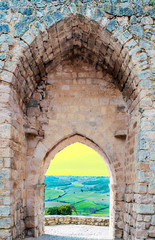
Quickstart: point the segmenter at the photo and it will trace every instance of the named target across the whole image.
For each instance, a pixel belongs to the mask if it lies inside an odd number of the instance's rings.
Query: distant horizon
[[[71,175],[48,175],[46,174],[45,176],[60,177],[111,177],[109,176],[94,176],[96,175],[90,176],[83,176],[73,175],[75,176]]]
[[[96,151],[82,143],[77,142],[75,143],[70,145],[65,148],[56,154],[54,158],[52,159],[48,169],[45,175],[48,176],[88,176],[105,177],[109,177],[109,173],[106,165],[103,159]]]

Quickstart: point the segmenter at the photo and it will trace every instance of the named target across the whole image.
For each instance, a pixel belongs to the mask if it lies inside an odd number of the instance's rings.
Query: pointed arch
[[[111,164],[112,162],[103,149],[91,139],[83,135],[78,133],[76,133],[66,136],[57,142],[47,153],[44,159],[44,174],[45,174],[51,161],[57,153],[64,149],[66,147],[74,143],[79,142],[84,144],[96,151],[103,159],[106,164],[107,167],[110,175],[111,183],[112,184],[116,184],[116,178],[115,171],[112,164]]]
[[[96,66],[98,66],[111,72],[114,77],[114,81],[119,87],[126,101],[131,118],[128,128],[127,138],[129,149],[125,161],[123,158],[125,178],[124,187],[120,187],[115,195],[116,199],[115,210],[117,214],[117,218],[115,222],[116,231],[116,238],[146,238],[149,234],[149,230],[143,231],[137,225],[133,226],[133,220],[138,222],[137,218],[146,213],[143,208],[137,216],[137,208],[138,200],[135,193],[142,194],[146,194],[152,197],[153,175],[153,156],[154,152],[153,135],[153,121],[154,113],[153,96],[154,92],[153,85],[153,42],[146,31],[141,38],[136,33],[137,25],[144,31],[146,25],[152,28],[153,24],[153,11],[150,6],[137,6],[129,0],[130,8],[120,6],[119,1],[116,10],[111,4],[103,3],[105,12],[93,5],[86,5],[82,3],[78,6],[67,1],[70,4],[63,6],[61,12],[49,7],[49,11],[48,15],[44,17],[35,15],[35,4],[31,9],[27,8],[20,9],[16,16],[21,22],[21,13],[34,13],[28,25],[22,24],[16,24],[12,17],[11,27],[4,26],[0,40],[4,45],[0,63],[1,106],[1,158],[2,176],[5,175],[2,180],[2,202],[5,202],[6,197],[11,196],[13,203],[8,204],[7,212],[11,213],[4,217],[4,226],[9,237],[11,231],[13,239],[20,237],[25,231],[31,231],[32,236],[37,236],[43,233],[43,218],[38,206],[38,196],[42,196],[42,192],[38,190],[40,186],[34,184],[32,176],[28,180],[29,172],[30,166],[34,175],[36,168],[36,162],[29,155],[26,148],[27,142],[25,135],[25,127],[29,122],[27,115],[27,106],[35,89],[39,84],[41,80],[51,69],[67,56],[79,54],[86,58]],[[21,213],[26,212],[24,220],[22,213],[19,217],[19,225],[22,229],[18,232],[15,225],[20,208]],[[40,142],[39,147],[42,147],[41,156],[43,159],[49,149]],[[12,14],[8,10],[11,4],[2,2],[1,9],[6,9],[5,14]],[[13,29],[20,26],[22,28],[21,37],[13,33]],[[136,15],[138,24],[133,25],[130,20],[132,14]],[[146,161],[149,170],[144,171],[141,161]],[[31,133],[39,138],[37,131],[31,128]],[[26,170],[26,162],[28,156],[31,164]],[[25,186],[25,180],[32,184],[27,189]],[[9,189],[4,196],[3,193],[3,188]],[[122,18],[124,22],[125,15],[125,25],[121,26]],[[149,183],[145,182],[150,175]],[[16,1],[11,1],[12,5],[16,4]],[[142,187],[142,178],[145,183]],[[123,197],[126,192],[127,199]],[[110,163],[110,157],[106,160]],[[119,164],[113,168],[119,168]],[[39,204],[42,206],[42,199]],[[9,34],[2,34],[5,33],[9,31]],[[40,221],[40,227],[37,225]],[[152,214],[149,215],[151,220]],[[128,220],[130,215],[131,221]]]

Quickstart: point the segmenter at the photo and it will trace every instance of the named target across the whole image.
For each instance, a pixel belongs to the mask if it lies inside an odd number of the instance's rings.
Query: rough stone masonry
[[[134,240],[155,239],[155,87],[154,76],[155,72],[154,27],[155,9],[153,0],[85,0],[81,1],[57,0],[0,0],[0,7],[0,239],[5,240],[21,239],[26,236],[38,237],[44,232],[44,175],[51,160],[58,151],[75,142],[81,142],[91,147],[101,155],[106,163],[111,176],[110,191],[110,228],[114,239]]]

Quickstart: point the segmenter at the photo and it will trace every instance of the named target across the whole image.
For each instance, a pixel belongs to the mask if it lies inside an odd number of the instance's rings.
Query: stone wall
[[[100,153],[110,170],[112,182],[111,187],[113,222],[114,235],[116,239],[150,239],[155,237],[154,204],[154,167],[155,154],[154,147],[154,118],[155,114],[153,73],[154,63],[154,37],[153,33],[154,23],[154,10],[153,1],[71,1],[23,0],[19,1],[12,0],[8,1],[0,1],[0,182],[0,239],[17,239],[26,234],[37,236],[42,234],[44,226],[43,218],[44,180],[44,173],[47,168],[51,158],[64,147],[76,141],[80,141],[90,146]],[[71,58],[85,62],[89,75],[86,70],[81,80],[79,71],[74,71],[75,76],[68,72],[67,80],[61,68],[63,60],[68,59],[71,69],[73,69]],[[123,109],[112,101],[113,95],[122,100],[126,108],[127,113],[123,113]],[[71,103],[74,96],[83,101],[83,108],[75,109],[78,104]],[[128,116],[128,124],[125,130],[122,123],[118,124],[117,120],[121,121],[121,115]],[[91,116],[90,107],[98,117]],[[75,88],[77,76],[79,82]],[[107,92],[109,101],[105,101]],[[92,80],[88,80],[91,72]],[[76,125],[74,121],[74,114],[76,118]],[[68,102],[67,108],[64,101]],[[85,65],[81,61],[81,66]]]
[[[61,215],[61,216],[56,215],[53,215],[49,216],[45,216],[45,226],[50,226],[60,224],[73,224],[80,225],[80,224],[84,225],[88,225],[103,226],[109,226],[109,219],[107,218],[97,217],[81,216],[65,216]]]

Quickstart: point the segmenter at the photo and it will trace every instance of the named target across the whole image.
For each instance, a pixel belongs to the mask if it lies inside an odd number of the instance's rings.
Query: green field
[[[62,190],[48,189],[50,190],[46,190],[45,197],[45,201],[50,200],[52,200],[61,196],[64,194],[64,191]]]
[[[46,176],[45,183],[47,185],[45,191],[45,207],[60,206],[66,204],[70,204],[75,207],[78,214],[79,215],[105,216],[109,216],[109,203],[110,197],[109,186],[109,177],[81,177],[59,176],[55,177],[51,176]],[[77,214],[74,211],[73,214]]]

